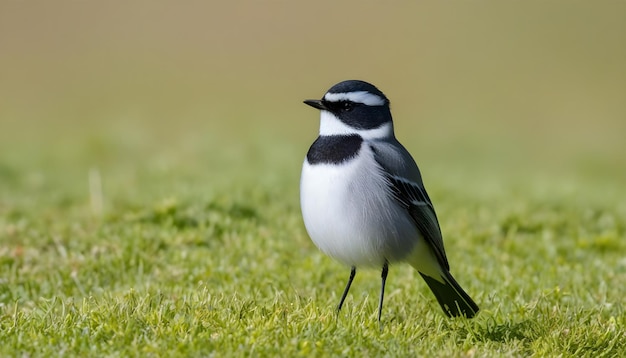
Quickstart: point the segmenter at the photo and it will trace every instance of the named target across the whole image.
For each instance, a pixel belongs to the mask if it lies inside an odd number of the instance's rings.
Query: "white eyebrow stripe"
[[[385,100],[379,96],[366,91],[354,91],[356,92],[340,93],[326,93],[324,97],[325,100],[330,102],[349,101],[357,103],[361,103],[370,106],[381,106],[385,104]]]

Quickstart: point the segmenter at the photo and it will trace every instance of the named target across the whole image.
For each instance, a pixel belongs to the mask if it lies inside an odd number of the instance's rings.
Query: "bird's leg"
[[[339,304],[337,308],[338,313],[341,309],[348,293],[356,273],[356,267],[352,265],[349,280],[345,288]]]
[[[380,323],[382,313],[382,309],[383,305],[384,295],[386,280],[388,273],[388,263],[386,260],[383,266],[381,274],[382,284],[381,288],[379,306],[378,320]]]

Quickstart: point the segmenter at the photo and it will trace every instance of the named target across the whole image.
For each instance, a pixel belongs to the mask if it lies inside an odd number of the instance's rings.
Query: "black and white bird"
[[[321,111],[319,136],[310,147],[303,165],[300,187],[301,195],[301,208],[306,229],[313,242],[326,254],[351,268],[350,276],[337,309],[341,309],[356,273],[356,268],[374,267],[382,268],[382,285],[380,293],[378,320],[381,319],[385,285],[389,263],[407,262],[419,272],[448,316],[464,316],[471,318],[479,311],[478,306],[453,278],[445,252],[442,236],[433,205],[424,187],[419,169],[410,154],[395,138],[389,101],[385,95],[372,84],[357,80],[347,80],[330,87],[321,100],[305,100],[304,103]]]

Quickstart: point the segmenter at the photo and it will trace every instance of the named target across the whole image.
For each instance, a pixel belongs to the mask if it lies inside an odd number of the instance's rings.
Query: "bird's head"
[[[368,82],[357,80],[346,80],[331,87],[320,100],[305,100],[304,103],[321,111],[320,135],[327,135],[358,134],[365,138],[383,138],[393,136],[393,130],[392,117],[390,111],[390,103],[386,96],[377,88]]]

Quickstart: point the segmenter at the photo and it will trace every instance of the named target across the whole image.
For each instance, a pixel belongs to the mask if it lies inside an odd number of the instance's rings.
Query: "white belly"
[[[305,161],[302,172],[301,183],[301,206],[305,226],[313,242],[324,252],[335,259],[349,266],[374,266],[381,267],[386,260],[390,262],[405,259],[411,252],[421,237],[407,212],[397,204],[395,200],[387,194],[386,183],[381,171],[373,169],[379,168],[369,150],[363,150],[360,157],[338,166],[324,164],[310,165]]]

